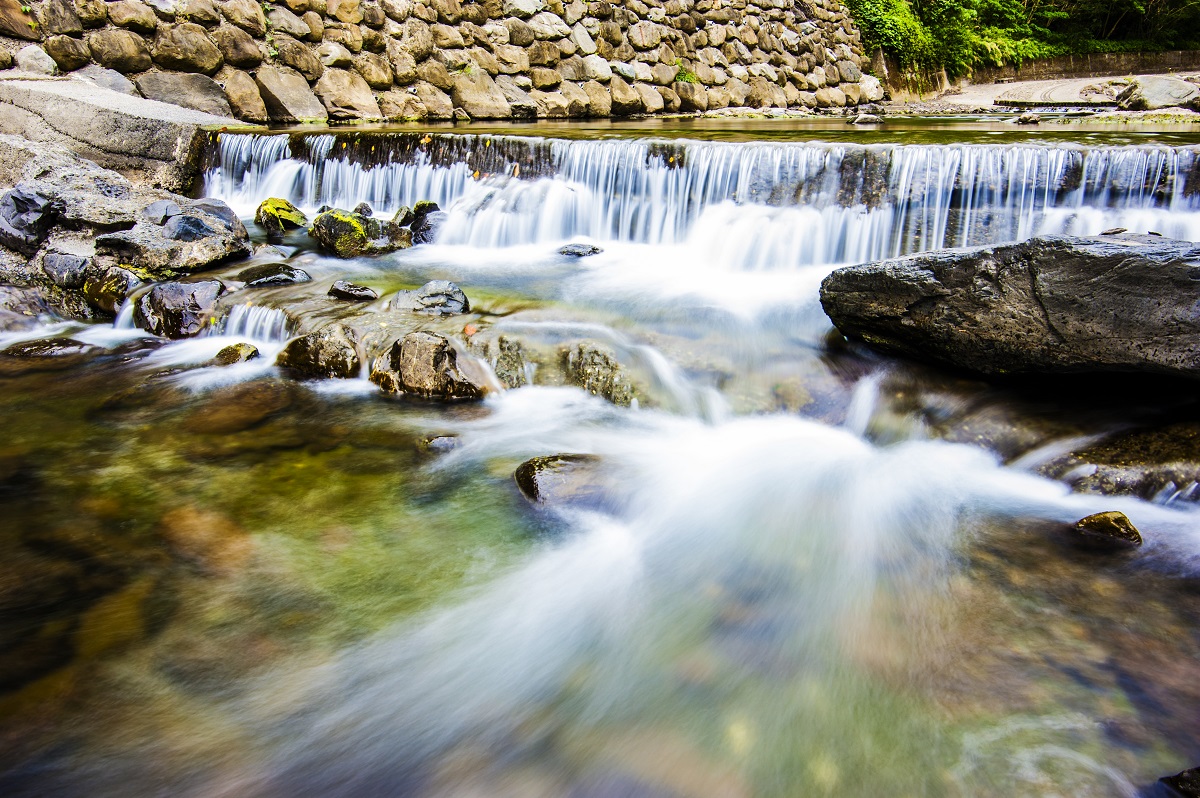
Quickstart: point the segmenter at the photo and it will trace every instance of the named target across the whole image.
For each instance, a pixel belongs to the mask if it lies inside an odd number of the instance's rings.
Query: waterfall
[[[283,310],[246,303],[234,306],[220,324],[220,335],[234,336],[260,342],[281,343],[291,337],[294,325],[292,318]]]
[[[776,269],[875,260],[929,249],[1001,243],[1049,233],[1093,235],[1113,226],[1185,239],[1200,239],[1200,162],[1197,148],[1154,146],[1107,147],[968,144],[947,145],[679,142],[644,140],[569,141],[505,136],[358,133],[351,135],[221,135],[207,173],[207,194],[224,199],[245,216],[267,196],[282,196],[311,211],[323,204],[347,208],[365,200],[381,215],[429,198],[450,212],[437,242],[489,248],[564,241],[572,238],[736,250],[730,257],[738,269]]]

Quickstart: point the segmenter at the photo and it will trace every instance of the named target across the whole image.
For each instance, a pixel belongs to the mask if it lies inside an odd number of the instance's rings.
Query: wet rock
[[[1171,776],[1162,778],[1158,781],[1184,798],[1200,798],[1200,768],[1193,768]]]
[[[588,244],[571,244],[563,247],[558,251],[561,255],[573,257],[585,257],[602,253],[603,249],[597,246]]]
[[[172,216],[161,226],[150,219],[140,218],[133,228],[97,236],[96,247],[98,259],[121,265],[147,278],[160,279],[207,268],[232,257],[248,254],[250,250],[249,237],[244,227],[229,207],[215,200],[203,200],[187,204],[182,213]]]
[[[419,331],[408,334],[394,342],[389,352],[378,361],[369,378],[385,392],[448,400],[471,400],[483,398],[484,388],[466,376],[460,369],[457,362],[457,352],[446,337],[431,332]]]
[[[104,352],[102,348],[68,338],[53,338],[25,341],[10,345],[1,352],[2,356],[21,360],[26,366],[25,371],[31,366],[38,370],[54,370],[70,368],[83,363]]]
[[[381,254],[407,248],[412,245],[412,232],[390,222],[342,210],[334,209],[319,214],[314,220],[309,232],[325,252],[341,258],[347,258]]]
[[[351,329],[341,325],[331,325],[315,332],[294,339],[287,344],[276,360],[277,365],[295,372],[302,377],[315,378],[337,378],[350,379],[358,376],[361,369],[361,362],[358,351],[358,335]]]
[[[582,342],[562,352],[563,366],[569,383],[582,388],[592,394],[600,396],[619,406],[629,406],[635,398],[635,391],[629,380],[625,377],[614,352],[606,347],[590,342]]]
[[[1014,124],[1021,125],[1036,125],[1040,124],[1040,115],[1036,113],[1024,113],[1014,119]]]
[[[412,244],[418,244],[433,243],[436,237],[437,231],[447,218],[447,214],[439,209],[436,203],[428,201],[417,202],[413,209],[413,219],[410,225],[412,233]]]
[[[219,281],[205,281],[194,283],[169,282],[155,285],[137,301],[134,312],[135,323],[152,333],[174,339],[194,336],[203,329],[212,317],[213,308],[216,300],[224,289]]]
[[[165,72],[152,72],[141,76],[135,80],[135,84],[143,97],[223,117],[232,117],[232,110],[222,87],[212,78],[200,74]]]
[[[1157,237],[1135,236],[1084,238],[1047,236],[1012,245],[936,252],[835,270],[821,285],[823,309],[843,333],[883,350],[987,374],[1137,371],[1200,378],[1200,320],[1193,316],[1200,245]]]
[[[231,365],[256,359],[261,356],[257,347],[248,343],[235,343],[221,349],[214,358],[214,364],[224,366]]]
[[[270,198],[260,203],[255,214],[255,223],[262,227],[270,234],[281,234],[289,230],[299,229],[307,226],[309,220],[306,215],[286,199],[278,198]]]
[[[139,283],[137,276],[125,269],[117,267],[111,267],[104,269],[94,270],[86,277],[83,287],[84,296],[89,306],[96,310],[109,315],[115,315],[128,296]]]
[[[82,288],[87,275],[87,271],[91,264],[90,258],[79,255],[64,253],[51,252],[44,255],[42,268],[48,277],[59,287],[71,289]]]
[[[334,281],[327,295],[338,299],[358,301],[372,301],[379,298],[379,294],[370,288],[342,280]]]
[[[353,210],[354,213],[367,217],[373,216],[373,210],[369,204],[365,202],[360,202]]]
[[[0,243],[14,250],[30,255],[35,253],[61,211],[61,205],[45,194],[26,184],[21,184],[0,195]]]
[[[456,449],[460,447],[461,443],[460,439],[456,436],[450,435],[440,435],[421,439],[418,443],[418,450],[425,453],[434,454],[443,454]]]
[[[848,120],[848,124],[859,125],[874,125],[883,124],[883,120],[879,115],[871,114],[861,113]]]
[[[550,456],[535,457],[519,465],[514,473],[514,479],[522,495],[530,502],[536,504],[597,506],[604,503],[606,487],[600,477],[601,458],[594,455],[578,454],[558,454]]]
[[[172,509],[162,517],[159,527],[159,532],[175,555],[212,576],[222,576],[234,574],[246,565],[253,553],[253,545],[249,534],[231,519],[221,513],[191,506]]]
[[[1184,499],[1195,500],[1200,482],[1200,425],[1193,422],[1179,422],[1118,432],[1048,462],[1037,469],[1043,476],[1068,482],[1076,492],[1104,495],[1133,495],[1149,500],[1159,498],[1166,500],[1177,494]]]
[[[389,308],[396,310],[409,310],[415,313],[440,316],[465,313],[470,312],[470,303],[464,292],[454,282],[440,280],[429,282],[415,290],[398,292],[389,302]]]
[[[265,287],[295,284],[309,282],[312,278],[307,272],[284,263],[271,263],[250,267],[240,272],[237,276],[238,280],[245,283],[247,287]]]
[[[1143,542],[1139,531],[1124,513],[1117,511],[1108,511],[1087,516],[1076,523],[1073,528],[1090,543],[1107,547],[1121,548],[1138,547]]]

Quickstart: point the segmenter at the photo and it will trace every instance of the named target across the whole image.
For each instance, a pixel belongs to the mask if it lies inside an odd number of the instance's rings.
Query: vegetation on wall
[[[974,66],[1016,64],[1034,58],[1095,52],[1150,51],[1172,49],[1200,49],[1200,0],[845,0],[871,49],[880,47],[906,67],[945,68],[952,78],[968,73]]]

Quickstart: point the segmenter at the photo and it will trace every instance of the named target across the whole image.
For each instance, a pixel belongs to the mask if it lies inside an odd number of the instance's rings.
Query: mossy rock
[[[225,366],[248,361],[260,357],[260,351],[252,344],[240,342],[227,346],[220,350],[214,358],[214,364]]]
[[[382,254],[411,247],[412,241],[411,232],[390,222],[339,209],[332,209],[319,214],[314,220],[309,232],[325,252],[340,258],[348,258]]]
[[[280,198],[271,198],[264,201],[258,206],[255,216],[255,222],[270,234],[281,234],[288,230],[293,230],[305,227],[308,223],[308,219],[305,214],[288,201]]]

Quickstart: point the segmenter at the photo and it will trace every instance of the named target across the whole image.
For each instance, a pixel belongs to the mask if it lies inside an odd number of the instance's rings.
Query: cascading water
[[[451,212],[438,242],[493,248],[585,237],[600,241],[738,248],[729,259],[742,268],[786,268],[873,260],[934,248],[999,243],[1047,233],[1094,234],[1116,225],[1181,238],[1200,237],[1200,189],[1196,179],[1197,150],[1161,147],[1053,147],[1030,145],[876,145],[615,141],[563,141],[463,135],[453,148],[437,136],[365,136],[350,142],[331,135],[309,137],[289,151],[289,138],[224,135],[207,178],[208,191],[248,215],[262,197],[279,194],[310,210],[323,204],[347,208],[365,200],[383,215],[421,199],[432,199]]]

